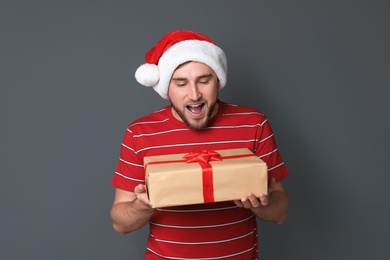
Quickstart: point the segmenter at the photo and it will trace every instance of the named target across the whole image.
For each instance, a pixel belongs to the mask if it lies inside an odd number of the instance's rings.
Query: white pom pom
[[[159,70],[157,66],[153,64],[151,64],[145,63],[138,68],[135,73],[135,77],[138,82],[143,85],[149,87],[155,86],[158,83],[159,79]]]

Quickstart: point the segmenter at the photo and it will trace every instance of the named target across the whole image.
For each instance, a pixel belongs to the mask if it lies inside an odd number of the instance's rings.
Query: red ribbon
[[[189,163],[198,162],[202,169],[202,176],[203,196],[205,203],[214,202],[213,176],[212,165],[208,162],[213,161],[222,161],[220,154],[214,151],[207,150],[203,150],[195,153],[192,152],[182,157],[185,159],[185,163]]]
[[[186,154],[188,155],[183,156],[183,159],[185,159],[185,163],[198,162],[208,163],[210,161],[220,161],[222,160],[220,154],[214,151],[208,150],[203,150],[195,153],[193,152]]]

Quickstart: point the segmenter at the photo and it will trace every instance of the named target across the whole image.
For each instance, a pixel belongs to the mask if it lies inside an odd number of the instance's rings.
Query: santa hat
[[[173,73],[178,66],[189,61],[194,61],[203,63],[209,66],[216,74],[219,80],[219,89],[221,89],[226,85],[227,75],[227,61],[226,56],[222,49],[216,45],[216,43],[207,36],[192,31],[182,30],[178,30],[166,34],[145,56],[146,63],[140,66],[135,73],[136,80],[141,84],[148,87],[153,87],[158,94],[165,99],[168,99],[168,86]]]

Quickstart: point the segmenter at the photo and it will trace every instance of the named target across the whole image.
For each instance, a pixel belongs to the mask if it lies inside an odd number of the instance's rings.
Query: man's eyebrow
[[[197,77],[197,79],[208,78],[208,77],[212,77],[212,74],[211,73],[209,74],[202,75]]]
[[[173,78],[170,80],[179,81],[184,81],[188,79],[186,78],[176,77],[178,78]]]

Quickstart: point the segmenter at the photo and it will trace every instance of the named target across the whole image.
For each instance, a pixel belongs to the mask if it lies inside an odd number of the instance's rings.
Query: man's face
[[[187,124],[190,128],[197,129],[201,129],[207,126],[208,120],[217,113],[218,109],[217,103],[219,82],[215,73],[211,68],[203,63],[195,62],[188,62],[178,67],[173,74],[168,89],[168,96],[173,108],[173,114],[177,119],[182,121]]]

